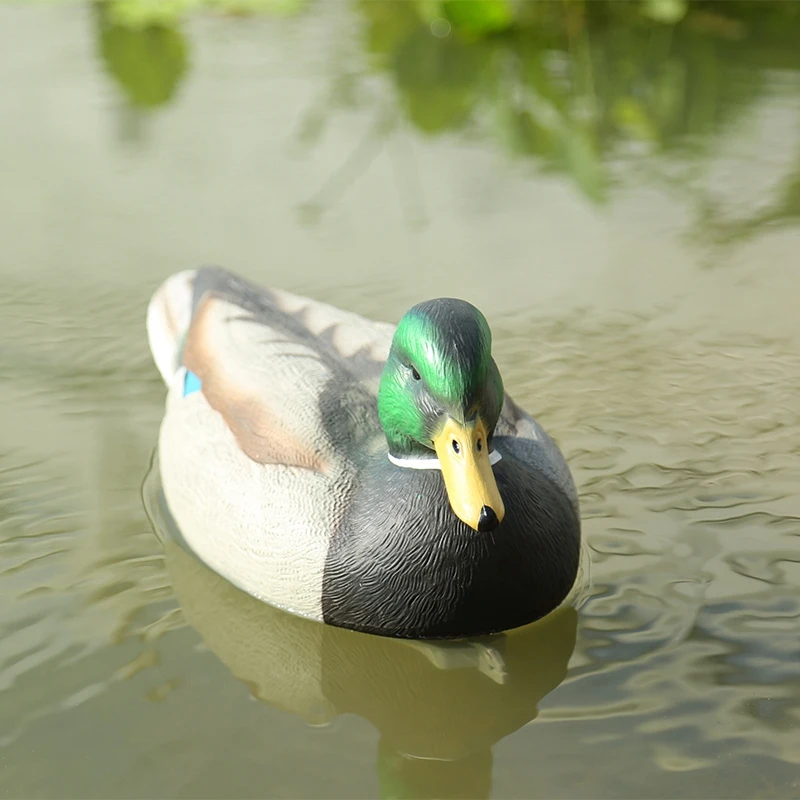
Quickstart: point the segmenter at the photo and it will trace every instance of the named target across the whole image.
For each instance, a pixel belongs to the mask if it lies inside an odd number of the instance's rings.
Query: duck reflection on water
[[[215,654],[258,700],[296,715],[311,725],[324,725],[345,714],[354,714],[370,722],[380,733],[376,765],[383,797],[490,797],[494,744],[536,718],[540,701],[563,681],[576,642],[577,610],[567,606],[530,625],[507,633],[465,640],[436,642],[387,638],[339,628],[291,615],[240,591],[203,564],[186,548],[163,500],[156,461],[145,485],[145,501],[153,527],[164,545],[168,572],[185,618]]]

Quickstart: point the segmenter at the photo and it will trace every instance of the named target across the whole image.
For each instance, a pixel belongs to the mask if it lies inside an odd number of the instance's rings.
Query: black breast
[[[535,473],[497,439],[497,447],[505,454],[494,470],[507,513],[500,526],[487,534],[474,531],[457,518],[450,507],[440,472],[397,468],[381,455],[365,469],[349,514],[332,538],[324,573],[322,603],[323,619],[330,624],[389,636],[419,638],[459,638],[512,629],[543,617],[563,601],[576,580],[580,554],[580,525],[577,512],[564,492],[546,477]]]

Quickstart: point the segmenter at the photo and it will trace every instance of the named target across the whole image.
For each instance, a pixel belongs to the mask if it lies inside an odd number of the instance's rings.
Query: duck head
[[[493,452],[492,439],[503,403],[504,393],[502,380],[491,354],[491,331],[482,313],[468,302],[456,299],[441,298],[417,304],[403,316],[395,332],[378,393],[378,412],[387,440],[390,458],[399,465],[421,468],[440,468],[452,510],[463,522],[479,532],[492,530],[503,520],[505,510],[491,466],[498,455]]]

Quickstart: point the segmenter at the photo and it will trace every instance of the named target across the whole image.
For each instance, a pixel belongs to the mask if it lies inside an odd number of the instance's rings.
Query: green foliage
[[[173,99],[178,85],[187,68],[187,47],[181,32],[169,25],[152,23],[131,25],[121,23],[104,3],[96,8],[100,56],[108,72],[115,80],[133,107],[146,109],[164,105]]]
[[[668,24],[674,24],[683,19],[688,10],[688,0],[645,0],[642,9],[642,14],[657,21]]]
[[[224,14],[248,15],[253,14],[269,14],[279,16],[289,16],[300,12],[307,5],[309,0],[99,0],[107,6],[110,18],[117,24],[127,27],[142,28],[153,25],[176,24],[189,13],[201,11],[209,11]]]
[[[139,31],[155,26],[164,26],[173,25],[178,22],[182,15],[193,7],[192,0],[115,0],[111,2],[107,0],[100,3],[103,15],[110,25],[117,29],[127,29]]]
[[[762,93],[767,69],[800,69],[800,3],[727,2],[675,0],[353,0],[348,4],[362,24],[361,40],[369,69],[385,74],[394,85],[400,114],[419,131],[432,136],[459,131],[491,140],[513,158],[525,159],[543,169],[567,173],[588,200],[602,202],[609,190],[609,161],[633,143],[652,152],[700,155],[713,145],[713,136],[735,122]],[[310,0],[103,0],[98,30],[102,60],[133,106],[151,108],[171,101],[188,66],[188,49],[178,24],[189,12],[295,14],[313,6]],[[349,106],[361,102],[358,70],[332,76],[334,86],[346,87]],[[323,128],[330,109],[346,105],[339,91],[310,118],[307,138]]]
[[[513,21],[513,13],[511,3],[507,0],[445,0],[441,3],[442,11],[442,16],[446,19],[457,29],[464,32],[485,34],[504,30],[510,27]]]
[[[438,40],[426,30],[417,28],[398,47],[393,59],[392,69],[410,119],[419,129],[428,133],[437,133],[463,124],[478,98],[481,77],[486,66],[486,53],[484,48],[469,46],[455,39]]]
[[[607,162],[627,142],[637,142],[650,150],[697,149],[711,144],[709,137],[746,111],[762,90],[764,70],[779,59],[783,67],[800,68],[800,50],[792,43],[797,40],[768,20],[774,14],[796,34],[800,34],[798,8],[773,4],[757,13],[753,3],[726,4],[680,0],[647,0],[643,2],[581,2],[577,0],[519,0],[513,3],[464,0],[416,0],[412,3],[360,3],[374,67],[389,74],[397,87],[409,121],[429,135],[463,128],[488,134],[513,157],[533,158],[541,167],[568,173],[588,199],[600,203],[608,193]],[[448,34],[435,27],[443,18],[452,26]],[[743,71],[743,62],[754,68]]]

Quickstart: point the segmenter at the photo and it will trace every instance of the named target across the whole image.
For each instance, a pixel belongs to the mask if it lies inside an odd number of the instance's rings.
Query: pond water
[[[475,2],[116,2],[112,4],[36,3],[0,7],[0,146],[3,255],[0,268],[0,795],[8,797],[242,797],[800,798],[800,71],[800,17],[794,4],[590,4]],[[479,305],[490,321],[505,386],[561,443],[578,483],[593,575],[583,603],[490,647],[429,648],[337,631],[290,618],[240,594],[158,535],[168,524],[151,464],[165,393],[148,351],[143,317],[150,294],[172,272],[213,261],[254,279],[392,322],[420,298],[457,294]]]

